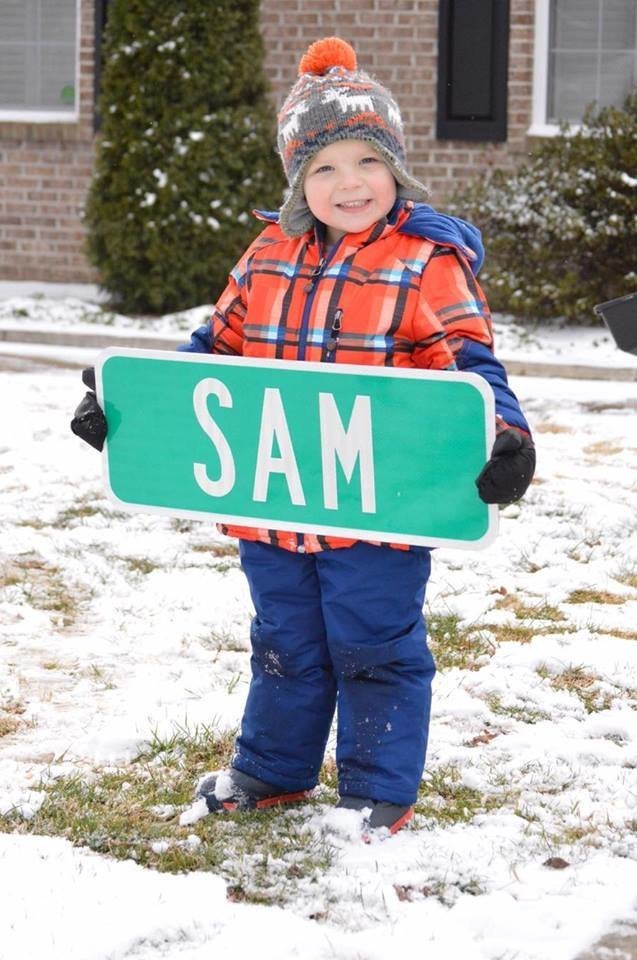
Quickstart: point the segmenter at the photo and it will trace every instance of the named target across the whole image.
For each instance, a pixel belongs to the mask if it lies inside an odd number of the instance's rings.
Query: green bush
[[[628,98],[623,108],[589,109],[579,130],[571,135],[564,128],[558,136],[542,141],[527,163],[514,173],[499,171],[485,182],[477,183],[451,200],[451,211],[474,221],[482,229],[487,255],[481,278],[492,308],[525,319],[562,319],[585,324],[594,322],[593,305],[637,290],[636,256],[637,196],[637,92]]]
[[[262,43],[258,28],[259,0],[188,0],[164,0],[160,4],[141,0],[111,0],[105,41],[100,112],[102,120],[94,174],[85,209],[89,255],[116,307],[130,312],[159,313],[213,301],[224,287],[229,270],[261,227],[250,213],[254,207],[277,208],[281,201],[283,182],[280,162],[275,150],[274,114],[262,67]]]

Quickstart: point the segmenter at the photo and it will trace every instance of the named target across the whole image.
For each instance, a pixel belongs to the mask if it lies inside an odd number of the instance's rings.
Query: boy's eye
[[[325,164],[319,167],[314,169],[311,173],[322,173],[330,171],[333,168],[329,165]]]
[[[368,157],[364,157],[361,161],[362,164],[367,164],[380,162],[378,157],[372,156],[366,156]]]

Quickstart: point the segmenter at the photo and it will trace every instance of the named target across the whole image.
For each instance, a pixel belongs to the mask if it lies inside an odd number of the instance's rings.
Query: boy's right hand
[[[90,367],[82,371],[82,381],[89,389],[76,409],[70,425],[72,432],[100,452],[103,448],[107,433],[107,423],[103,412],[97,401],[95,390],[95,375],[94,368]]]

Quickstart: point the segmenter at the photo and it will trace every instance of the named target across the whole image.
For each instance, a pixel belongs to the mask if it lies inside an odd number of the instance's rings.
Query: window
[[[78,0],[0,0],[0,120],[43,121],[72,120],[77,117],[77,52]]]
[[[579,123],[587,106],[594,101],[598,106],[621,105],[635,83],[637,12],[635,0],[536,0],[535,81],[532,133],[549,134],[556,131],[560,122]]]

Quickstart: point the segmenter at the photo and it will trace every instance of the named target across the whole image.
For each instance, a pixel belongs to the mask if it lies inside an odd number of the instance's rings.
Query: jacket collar
[[[346,235],[345,240],[350,249],[361,248],[376,240],[397,232],[429,240],[435,243],[455,249],[468,261],[474,274],[478,274],[484,259],[484,251],[480,231],[472,224],[459,218],[442,214],[429,205],[408,200],[398,199],[386,217],[376,223],[361,233]],[[323,231],[318,223],[314,228],[302,236],[308,243],[318,242],[320,246],[324,241]],[[254,215],[260,220],[272,223],[279,223],[279,211],[254,210]]]
[[[358,233],[346,234],[344,239],[349,247],[363,247],[376,240],[389,235],[399,230],[403,223],[407,221],[414,206],[414,201],[397,200],[388,214],[365,230]],[[306,232],[302,237],[306,242],[317,242],[321,245],[325,243],[325,227],[316,221],[314,227]],[[279,211],[254,210],[253,215],[259,220],[271,223],[279,223]]]

